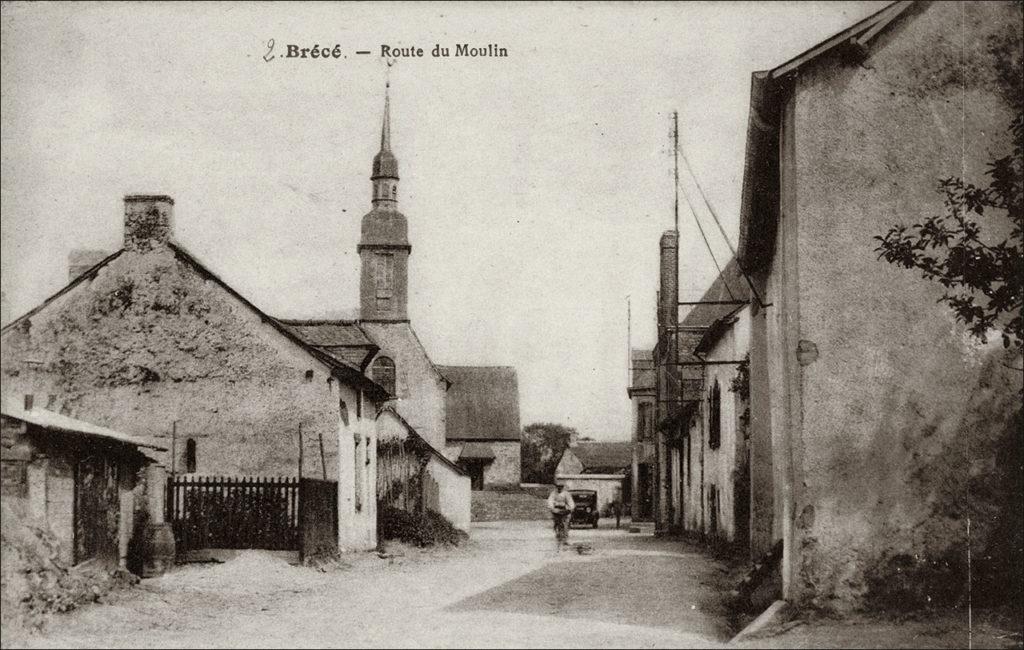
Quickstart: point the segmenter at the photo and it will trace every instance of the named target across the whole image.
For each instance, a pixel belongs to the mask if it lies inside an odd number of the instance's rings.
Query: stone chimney
[[[126,251],[146,252],[169,241],[173,233],[173,198],[163,195],[129,195],[124,197],[125,212],[124,221],[124,247]]]
[[[92,249],[74,249],[70,251],[68,258],[68,281],[71,282],[80,276],[110,255],[108,251]]]
[[[679,300],[678,271],[678,247],[679,233],[674,230],[664,231],[660,241],[660,267],[658,317],[659,326],[675,328],[678,323],[678,304]]]

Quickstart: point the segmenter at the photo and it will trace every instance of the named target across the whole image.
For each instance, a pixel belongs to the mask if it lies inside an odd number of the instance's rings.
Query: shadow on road
[[[630,549],[600,550],[590,557],[567,556],[511,581],[464,599],[447,607],[449,612],[491,611],[599,621],[609,623],[668,628],[718,641],[728,640],[730,636],[723,599],[722,569],[701,555],[665,548],[663,544],[646,544],[635,538]]]

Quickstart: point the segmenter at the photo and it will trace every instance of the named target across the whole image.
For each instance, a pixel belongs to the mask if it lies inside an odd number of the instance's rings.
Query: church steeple
[[[371,176],[372,186],[372,210],[363,217],[358,251],[362,262],[360,285],[362,320],[407,321],[407,260],[411,250],[408,238],[407,219],[397,210],[398,162],[391,149],[389,84],[385,90],[385,99],[380,140],[380,151],[374,156]]]
[[[389,85],[386,85],[384,110],[382,122],[380,150],[374,158],[371,177],[373,184],[373,202],[376,206],[380,201],[386,206],[394,207],[397,203],[398,167],[397,160],[391,150]]]

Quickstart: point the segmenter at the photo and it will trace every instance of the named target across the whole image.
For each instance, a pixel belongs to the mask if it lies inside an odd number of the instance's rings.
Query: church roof
[[[295,319],[278,319],[282,325],[309,345],[341,361],[363,368],[376,353],[380,349],[359,326],[356,322],[351,320],[327,319],[300,320]]]
[[[440,371],[452,383],[446,394],[446,436],[448,440],[473,440],[520,441],[520,420],[518,384],[515,368],[504,366],[441,366]]]

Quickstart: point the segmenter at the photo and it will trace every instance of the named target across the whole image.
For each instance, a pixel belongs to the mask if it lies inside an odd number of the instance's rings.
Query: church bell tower
[[[391,150],[389,89],[386,85],[384,109],[379,152],[374,156],[371,176],[372,188],[372,209],[362,218],[360,243],[357,248],[361,261],[360,292],[360,318],[365,321],[385,321],[395,322],[408,321],[407,306],[407,263],[412,248],[408,240],[407,218],[397,210],[399,174],[397,160]]]

